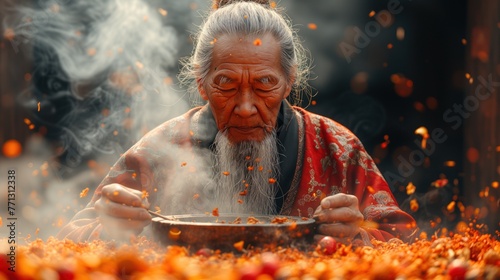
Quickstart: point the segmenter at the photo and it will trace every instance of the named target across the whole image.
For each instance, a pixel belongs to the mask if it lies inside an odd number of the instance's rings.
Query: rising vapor
[[[35,116],[40,124],[57,130],[61,144],[62,161],[70,167],[78,166],[83,158],[94,153],[112,153],[128,147],[146,132],[158,124],[185,111],[187,107],[180,94],[173,89],[173,75],[167,71],[173,68],[177,60],[178,41],[175,29],[164,24],[162,18],[168,15],[166,10],[153,8],[147,1],[139,0],[121,1],[117,0],[105,1],[94,0],[80,1],[50,0],[52,1],[39,1],[40,7],[12,7],[13,11],[4,21],[4,29],[10,28],[15,36],[12,42],[14,47],[23,43],[33,45],[35,69],[33,73],[34,89],[24,93],[19,98],[24,105],[32,108],[40,102],[40,113]]]
[[[61,226],[88,202],[89,197],[78,197],[79,192],[88,187],[92,192],[104,175],[89,171],[86,164],[89,159],[96,159],[99,165],[111,164],[145,133],[161,123],[186,111],[189,106],[187,96],[176,87],[177,62],[180,55],[186,55],[192,46],[186,34],[196,20],[193,15],[201,0],[188,1],[120,0],[101,1],[97,0],[51,0],[37,2],[37,6],[29,7],[13,1],[5,6],[1,32],[17,54],[26,56],[33,62],[32,87],[28,91],[18,94],[16,101],[33,112],[32,120],[37,128],[44,127],[49,129],[45,137],[50,143],[37,146],[43,153],[26,148],[26,154],[14,161],[0,163],[0,169],[15,167],[24,179],[17,195],[24,198],[18,202],[21,236],[33,235],[43,238],[56,234]],[[57,160],[53,160],[52,145],[57,145]],[[6,217],[5,212],[0,212],[0,217]]]

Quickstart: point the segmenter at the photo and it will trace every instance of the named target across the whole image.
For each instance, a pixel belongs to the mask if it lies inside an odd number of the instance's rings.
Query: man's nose
[[[243,118],[246,118],[252,116],[252,115],[257,113],[257,109],[255,105],[255,101],[254,96],[252,89],[248,88],[244,89],[242,89],[237,95],[237,97],[236,104],[234,113]]]

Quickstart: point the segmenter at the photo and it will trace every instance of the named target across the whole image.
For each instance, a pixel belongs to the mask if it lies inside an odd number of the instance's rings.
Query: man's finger
[[[106,186],[102,190],[102,196],[107,198],[112,201],[117,203],[122,204],[138,207],[142,207],[146,208],[150,206],[146,199],[142,199],[142,192],[131,188],[124,187],[118,184],[111,184]]]
[[[344,207],[339,208],[335,208],[323,209],[315,214],[316,221],[320,223],[345,222],[350,223],[361,223],[364,218],[362,214],[357,210],[352,208]]]
[[[145,208],[134,207],[117,203],[109,200],[103,197],[96,202],[94,206],[97,212],[101,215],[106,215],[117,218],[136,220],[143,221],[151,220],[151,216]]]
[[[129,231],[135,234],[139,234],[143,229],[145,227],[151,223],[151,220],[138,220],[122,219],[111,217],[102,216],[99,218],[102,224],[106,225],[106,231]]]
[[[336,194],[325,198],[321,201],[321,207],[324,209],[336,208],[345,207],[349,207],[354,206],[358,207],[358,200],[356,196],[346,194],[342,193],[341,193]]]

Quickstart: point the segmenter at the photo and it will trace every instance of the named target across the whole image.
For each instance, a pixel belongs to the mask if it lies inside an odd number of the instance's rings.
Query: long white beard
[[[214,207],[218,207],[220,213],[272,214],[276,213],[274,199],[276,191],[279,186],[277,180],[279,173],[279,160],[276,137],[276,133],[269,134],[265,139],[260,142],[253,141],[243,142],[236,144],[231,143],[224,132],[219,132],[215,139],[214,171],[211,189],[213,190],[211,203]]]
[[[278,182],[270,183],[278,178],[279,172],[279,157],[277,146],[276,133],[271,133],[261,142],[252,141],[232,144],[224,133],[219,132],[214,142],[216,148],[214,152],[206,149],[195,150],[193,153],[176,146],[169,147],[170,153],[172,153],[170,165],[174,169],[169,173],[165,187],[160,188],[159,197],[157,204],[161,209],[161,213],[169,215],[177,214],[210,213],[214,208],[218,208],[220,213],[257,214],[276,214],[274,199],[279,186]]]

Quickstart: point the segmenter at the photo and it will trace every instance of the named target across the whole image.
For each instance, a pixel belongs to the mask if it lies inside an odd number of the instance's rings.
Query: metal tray
[[[238,250],[239,245],[243,244],[242,248],[257,247],[261,247],[265,245],[288,246],[301,243],[302,244],[311,242],[314,234],[316,225],[314,219],[289,216],[273,215],[269,216],[261,215],[231,214],[222,214],[215,216],[204,214],[190,214],[188,215],[176,215],[160,217],[156,217],[152,219],[152,227],[155,238],[165,245],[177,245],[186,246],[196,250],[202,248],[219,249],[225,251],[231,251]],[[248,220],[253,218],[259,221],[257,223],[248,223]],[[282,219],[281,223],[276,223],[276,219]]]

